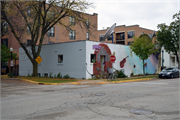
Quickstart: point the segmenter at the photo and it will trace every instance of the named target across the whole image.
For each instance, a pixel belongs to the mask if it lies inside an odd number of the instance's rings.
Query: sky
[[[116,22],[116,26],[123,25],[129,26],[132,25],[139,25],[140,27],[158,31],[157,25],[162,23],[166,23],[168,25],[173,21],[172,16],[180,11],[180,0],[87,0],[91,2],[92,2],[94,7],[89,9],[87,12],[91,14],[96,13],[98,14],[98,30],[106,29],[107,27],[111,27]]]

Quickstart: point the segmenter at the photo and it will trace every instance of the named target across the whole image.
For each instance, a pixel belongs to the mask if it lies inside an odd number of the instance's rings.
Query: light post
[[[10,64],[11,70],[11,77],[13,77],[12,68],[13,66],[12,55],[13,48],[11,46],[10,50],[11,54],[11,60]]]
[[[162,65],[161,70],[163,70],[164,66],[163,68],[164,59],[164,55],[163,57],[164,51],[164,47],[162,47],[161,51],[162,49]]]

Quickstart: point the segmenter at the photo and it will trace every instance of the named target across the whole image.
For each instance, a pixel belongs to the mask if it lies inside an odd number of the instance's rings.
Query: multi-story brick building
[[[97,24],[98,14],[95,13],[91,15],[92,14],[87,14],[81,13],[84,14],[87,19],[86,24],[88,26],[85,26],[81,25],[81,27],[78,25],[73,17],[74,16],[67,17],[63,19],[63,21],[68,22],[70,23],[68,24],[72,24],[72,26],[71,30],[67,31],[66,28],[57,24],[49,30],[44,38],[43,44],[48,44],[66,42],[70,42],[74,41],[87,40],[98,41],[97,26]],[[10,34],[7,34],[1,38],[1,44],[5,44],[8,48],[12,47],[13,48],[13,52],[18,54],[19,57],[19,48],[20,46],[16,39],[12,33],[8,33]],[[31,44],[31,37],[27,28],[27,33],[23,34],[22,38],[21,36],[22,41],[25,45],[26,46],[30,46]],[[7,67],[1,64],[1,73],[6,73],[6,71]],[[11,29],[8,26],[6,23],[4,27],[8,29],[7,30],[6,32]],[[19,64],[19,60],[17,60],[13,62],[17,65]],[[8,65],[10,69],[10,62],[8,62]],[[15,70],[15,67],[12,69]],[[17,70],[18,72],[18,67]]]
[[[140,27],[138,26],[140,25],[136,25],[128,26],[122,25],[120,26],[116,26],[114,30],[113,37],[113,43],[125,45],[129,45],[131,44],[133,40],[132,37],[134,36],[139,37],[140,35],[144,33],[149,35],[151,38],[153,34],[153,30],[148,29]],[[111,36],[105,40],[101,39],[105,33],[108,29],[107,27],[107,29],[99,30],[98,29],[99,41],[102,42],[112,43],[112,38]]]

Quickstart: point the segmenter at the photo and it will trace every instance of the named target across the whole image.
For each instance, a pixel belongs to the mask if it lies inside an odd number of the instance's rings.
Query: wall
[[[56,76],[60,71],[63,76],[67,74],[71,76],[70,77],[80,78],[84,78],[86,77],[85,73],[86,69],[85,63],[86,65],[85,55],[86,51],[85,46],[86,48],[85,41],[80,41],[82,42],[73,42],[63,43],[48,45],[43,45],[42,48],[41,53],[40,55],[43,60],[42,61],[38,66],[38,73],[41,73],[41,75],[45,73],[48,73],[53,72],[53,77],[56,73]],[[28,74],[31,75],[32,73],[32,65],[31,63],[24,52],[24,51],[21,47],[19,50],[19,72],[20,76],[27,76]],[[63,55],[63,63],[58,63],[58,55],[62,55],[61,54]],[[28,48],[29,50],[30,52],[30,48]]]
[[[93,71],[93,64],[95,63],[90,63],[90,54],[94,54],[95,48],[94,50],[92,46],[95,45],[105,44],[111,51],[111,53],[115,52],[116,60],[114,64],[113,62],[113,67],[118,70],[122,70],[124,71],[126,75],[130,76],[130,75],[132,72],[137,75],[139,74],[143,74],[143,67],[142,60],[138,57],[130,50],[129,46],[124,45],[112,44],[108,43],[104,43],[88,41],[86,43],[86,55],[87,69],[92,75]],[[156,71],[158,67],[158,57],[152,55],[146,60],[145,61],[146,64],[145,69],[145,73],[152,74],[154,74]],[[120,64],[123,59],[124,59],[125,62],[123,68],[121,64],[121,67]],[[91,78],[87,71],[86,73],[86,78]],[[96,56],[96,63],[98,62]],[[101,48],[102,50],[102,47]]]

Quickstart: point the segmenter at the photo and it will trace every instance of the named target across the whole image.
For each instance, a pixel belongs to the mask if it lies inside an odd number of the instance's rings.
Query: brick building
[[[133,40],[132,38],[135,34],[136,37],[138,37],[142,34],[144,33],[150,35],[148,36],[152,37],[153,31],[153,30],[148,29],[140,27],[138,26],[140,25],[125,26],[127,25],[122,25],[120,26],[116,26],[114,30],[113,37],[113,43],[125,45],[129,45],[131,44]],[[107,27],[107,29],[99,30],[98,29],[99,41],[101,42],[112,43],[112,38],[111,36],[105,40],[105,41],[101,39],[105,33],[108,29]]]

